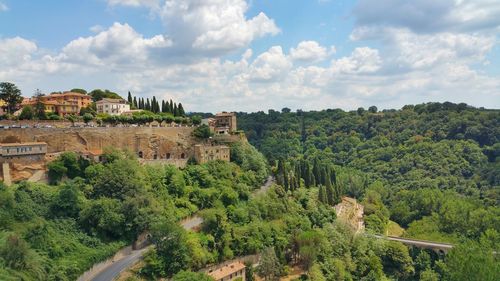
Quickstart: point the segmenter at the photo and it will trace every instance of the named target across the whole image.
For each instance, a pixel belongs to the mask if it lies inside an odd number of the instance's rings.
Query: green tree
[[[500,263],[495,256],[493,250],[487,244],[478,242],[468,241],[468,242],[455,246],[447,255],[445,259],[448,274],[445,279],[448,280],[460,281],[464,280],[471,281],[492,281],[500,279]]]
[[[197,273],[189,271],[180,271],[180,272],[176,274],[172,277],[172,281],[214,281],[214,279],[207,275],[203,273]]]
[[[281,266],[275,252],[274,248],[270,247],[264,249],[261,254],[259,265],[257,269],[258,274],[264,278],[264,280],[278,280],[281,272]]]
[[[34,111],[32,106],[26,105],[28,106],[24,106],[19,117],[20,120],[32,120],[34,117]]]
[[[83,121],[87,124],[94,119],[94,116],[93,115],[89,113],[85,113],[83,116]]]
[[[17,106],[21,103],[23,99],[21,95],[21,91],[19,90],[15,84],[7,82],[4,82],[0,83],[0,99],[4,100],[7,105],[7,112],[10,114],[14,113]]]
[[[204,125],[199,126],[193,130],[193,135],[194,136],[201,139],[207,139],[214,135],[213,134],[208,126],[204,124]]]
[[[151,232],[152,236],[152,240],[155,245],[158,255],[162,261],[166,276],[170,277],[181,270],[189,268],[191,261],[190,252],[187,243],[185,230],[172,221],[163,221],[153,225]]]
[[[37,89],[34,94],[35,104],[34,109],[36,118],[37,118],[40,120],[45,120],[47,119],[47,115],[45,109],[45,104],[44,104],[42,99],[44,96],[44,94],[38,89]]]

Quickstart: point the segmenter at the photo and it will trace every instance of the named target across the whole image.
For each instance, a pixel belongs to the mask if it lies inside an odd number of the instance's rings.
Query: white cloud
[[[275,81],[283,78],[291,68],[292,64],[285,55],[282,50],[281,46],[272,46],[268,51],[263,53],[258,56],[250,66],[249,71],[249,76],[251,81],[260,82],[264,82]]]
[[[363,47],[359,48],[356,48],[349,57],[344,57],[339,59],[332,62],[332,67],[333,71],[337,73],[356,74],[364,74],[371,73],[375,72],[381,68],[382,60],[379,55],[379,51],[368,47]]]
[[[108,30],[102,31],[94,36],[83,38],[79,38],[71,42],[63,48],[62,58],[66,61],[84,64],[102,65],[105,64],[130,64],[147,61],[152,50],[164,48],[171,46],[172,42],[167,38],[162,35],[157,35],[151,38],[145,38],[131,27],[127,24],[114,23]]]
[[[252,40],[268,35],[274,35],[280,32],[279,28],[275,24],[273,20],[268,18],[264,13],[260,13],[256,16],[250,19],[246,18],[245,14],[248,9],[247,1],[241,0],[210,0],[206,1],[192,0],[167,0],[161,12],[161,16],[175,44],[184,51],[192,51],[196,53],[219,55],[247,46]]]
[[[31,60],[31,55],[37,51],[37,47],[34,42],[18,37],[14,38],[0,39],[0,52],[3,56],[0,56],[0,65],[5,66],[14,66]]]
[[[143,6],[151,8],[158,8],[160,4],[160,0],[108,0],[108,5],[113,6],[119,6],[117,5],[125,6],[138,7]]]
[[[429,33],[449,31],[453,31],[466,32],[474,30],[482,30],[495,29],[500,26],[500,1],[494,0],[415,0],[411,1],[389,0],[381,0],[377,1],[365,0],[360,0],[354,9],[354,14],[356,17],[356,22],[358,26],[364,26],[381,25],[408,28],[414,32],[421,33]]]
[[[312,62],[316,62],[321,61],[327,58],[331,54],[335,53],[335,47],[332,46],[329,52],[326,47],[321,46],[318,42],[314,41],[303,41],[298,44],[296,48],[290,48],[290,55],[292,59],[300,61]]]
[[[8,11],[9,9],[7,5],[2,2],[0,2],[0,12]]]

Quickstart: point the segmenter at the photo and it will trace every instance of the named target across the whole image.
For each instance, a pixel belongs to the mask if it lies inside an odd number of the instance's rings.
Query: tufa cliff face
[[[47,151],[48,154],[72,151],[80,153],[97,152],[101,151],[106,147],[112,147],[123,150],[127,149],[135,153],[145,159],[165,159],[168,155],[172,159],[181,158],[181,156],[188,158],[193,155],[193,147],[196,141],[191,135],[194,128],[185,127],[151,128],[139,127],[113,128],[45,128],[13,129],[2,131],[0,135],[0,143],[23,142],[46,142],[48,146]]]
[[[0,180],[7,180],[3,178],[8,174],[13,182],[23,180],[39,181],[45,178],[46,163],[54,160],[60,152],[71,151],[84,155],[100,155],[105,147],[111,147],[123,150],[128,150],[135,153],[143,163],[159,161],[180,166],[184,166],[189,158],[193,156],[196,139],[191,136],[194,128],[186,127],[161,127],[157,128],[135,127],[119,128],[113,127],[111,128],[33,128],[0,130],[0,143],[12,143],[43,142],[47,143],[47,153],[44,159],[35,159],[31,157],[19,157],[9,160],[10,172],[5,174],[4,169],[8,166],[0,168]]]

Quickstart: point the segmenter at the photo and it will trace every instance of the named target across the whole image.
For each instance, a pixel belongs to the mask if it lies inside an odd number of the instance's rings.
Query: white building
[[[130,111],[130,105],[125,100],[121,99],[116,99],[104,98],[101,100],[96,102],[97,112],[98,113],[105,113],[111,115],[120,115],[125,112]]]

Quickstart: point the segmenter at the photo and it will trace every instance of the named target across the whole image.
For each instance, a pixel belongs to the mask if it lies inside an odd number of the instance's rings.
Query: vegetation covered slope
[[[191,165],[182,170],[172,166],[141,166],[131,154],[109,149],[104,156],[107,162],[92,164],[72,153],[64,153],[48,167],[53,185],[36,184],[23,182],[12,187],[6,187],[0,184],[0,280],[74,280],[94,264],[112,255],[120,248],[131,243],[138,235],[158,224],[174,224],[180,219],[188,216],[202,209],[210,208],[216,205],[228,206],[240,200],[246,200],[253,189],[261,185],[268,173],[265,159],[254,149],[244,144],[235,146],[234,153],[241,165],[222,162],[212,162],[205,165]],[[195,269],[218,259],[217,255],[205,251],[202,244],[206,242],[192,236],[188,238],[191,264]]]

